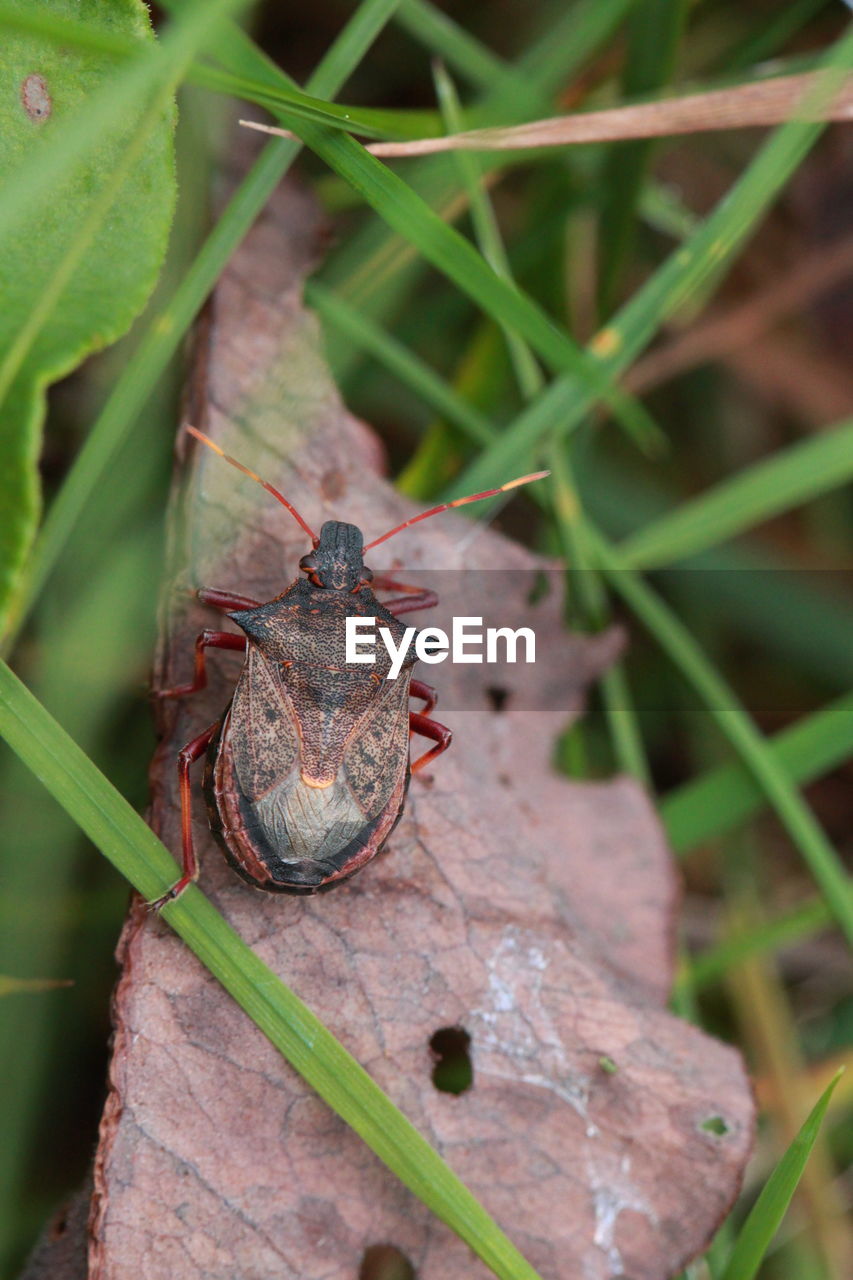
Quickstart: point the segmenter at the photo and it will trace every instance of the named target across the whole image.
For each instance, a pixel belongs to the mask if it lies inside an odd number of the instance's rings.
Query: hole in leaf
[[[437,1060],[432,1073],[432,1080],[438,1090],[456,1095],[460,1095],[472,1086],[473,1080],[473,1068],[470,1056],[471,1037],[463,1027],[455,1026],[440,1029],[434,1033],[429,1042],[431,1051]]]
[[[493,710],[498,713],[504,710],[508,701],[510,694],[508,690],[499,686],[488,686],[485,691],[488,699]]]
[[[416,1273],[413,1266],[403,1252],[392,1244],[376,1244],[368,1247],[363,1255],[358,1275],[358,1280],[415,1280]]]
[[[715,1115],[709,1117],[703,1121],[700,1127],[703,1131],[711,1133],[717,1136],[725,1136],[729,1131],[729,1127],[725,1120],[719,1115]]]

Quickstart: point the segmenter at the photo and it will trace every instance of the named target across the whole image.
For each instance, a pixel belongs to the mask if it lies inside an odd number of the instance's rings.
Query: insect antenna
[[[367,551],[412,525],[451,508],[486,499],[546,477],[550,475],[550,471],[546,470],[524,476],[511,481],[497,488],[472,495],[461,497],[446,503],[434,507],[407,520],[371,542],[364,547],[362,551]]]
[[[185,429],[194,437],[207,446],[231,465],[261,485],[265,490],[271,494],[287,509],[312,540],[314,547],[318,545],[319,539],[307,523],[290,502],[273,486],[264,480],[256,473],[225,452],[222,448],[202,432],[188,424]]]

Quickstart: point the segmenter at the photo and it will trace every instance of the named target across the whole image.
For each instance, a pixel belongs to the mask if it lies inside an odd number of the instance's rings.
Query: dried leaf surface
[[[735,1196],[751,1143],[752,1103],[738,1055],[666,1013],[676,889],[668,851],[649,801],[631,780],[573,785],[549,769],[554,736],[581,707],[584,688],[620,649],[617,633],[590,639],[565,634],[555,593],[528,605],[539,562],[503,538],[448,514],[376,550],[372,567],[439,570],[446,599],[429,621],[445,627],[451,612],[486,616],[504,591],[503,625],[532,616],[541,656],[535,665],[503,668],[504,710],[494,710],[488,667],[432,667],[455,736],[453,748],[411,787],[405,816],[383,853],[352,881],[317,899],[258,894],[234,877],[209,839],[198,793],[195,830],[202,856],[202,885],[258,954],[311,1006],[467,1182],[544,1277],[662,1279],[703,1246]],[[362,1142],[320,1101],[160,921],[136,905],[123,937],[110,1094],[99,1147],[90,1268],[93,1277],[355,1280],[366,1248],[387,1241],[404,1250],[422,1280],[488,1275],[461,1242],[402,1187]],[[323,363],[316,322],[300,308],[301,281],[315,251],[316,215],[299,192],[287,186],[236,258],[218,290],[205,361],[199,361],[188,416],[289,495],[314,527],[327,517],[347,518],[375,537],[412,511],[380,476],[382,456],[374,436],[345,413]],[[281,508],[211,455],[192,453],[173,524],[173,562],[179,569],[156,679],[164,687],[188,676],[194,634],[216,621],[185,590],[195,582],[269,599],[293,577],[305,537]],[[153,824],[172,848],[179,848],[174,761],[177,748],[222,713],[237,669],[230,654],[213,655],[209,690],[162,713],[166,735],[154,767]],[[438,1029],[460,1026],[470,1035],[474,1084],[458,1098],[435,1088],[430,1040]],[[723,1135],[702,1127],[713,1116],[725,1122]]]

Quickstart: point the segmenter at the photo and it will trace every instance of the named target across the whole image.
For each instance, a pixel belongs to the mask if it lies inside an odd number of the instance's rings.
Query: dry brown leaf
[[[375,568],[433,569],[471,615],[490,612],[497,582],[509,593],[504,622],[532,611],[542,656],[534,667],[504,668],[505,709],[494,710],[487,668],[433,668],[456,739],[451,750],[412,786],[405,816],[385,851],[352,881],[319,898],[295,899],[257,893],[237,880],[209,840],[198,794],[195,829],[202,852],[202,885],[248,943],[316,1012],[443,1155],[547,1280],[664,1279],[702,1248],[735,1198],[752,1141],[753,1105],[739,1055],[665,1012],[672,971],[676,881],[657,817],[635,782],[570,783],[549,768],[554,735],[581,707],[584,687],[620,649],[618,633],[590,639],[566,634],[554,593],[528,607],[537,559],[499,536],[448,514],[378,550]],[[391,1242],[411,1259],[420,1280],[456,1280],[488,1274],[463,1244],[422,1206],[288,1065],[162,922],[137,903],[123,935],[109,1098],[101,1129],[92,1217],[91,1278],[355,1280],[368,1247]],[[198,364],[188,416],[286,492],[312,524],[332,516],[348,518],[374,536],[413,510],[380,477],[382,453],[373,435],[345,413],[321,359],[316,321],[300,307],[301,283],[312,258],[317,218],[305,199],[288,185],[235,258],[218,289],[206,356]],[[210,454],[192,452],[173,523],[173,562],[184,570],[172,598],[156,680],[160,687],[186,677],[195,632],[214,621],[184,590],[193,581],[267,598],[291,579],[305,540],[281,509]],[[207,693],[163,710],[166,735],[153,768],[153,824],[172,848],[179,847],[175,749],[223,710],[234,675],[233,655],[222,654]],[[474,1085],[458,1098],[435,1089],[430,1041],[436,1031],[459,1026],[471,1037]],[[457,606],[450,590],[436,623]]]

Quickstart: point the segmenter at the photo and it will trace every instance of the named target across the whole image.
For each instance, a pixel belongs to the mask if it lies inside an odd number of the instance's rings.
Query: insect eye
[[[312,554],[307,554],[300,559],[299,568],[303,571],[309,573],[317,569],[316,557]]]
[[[374,579],[374,574],[372,570],[368,567],[364,565],[363,570],[362,581],[368,582],[372,582]]]

